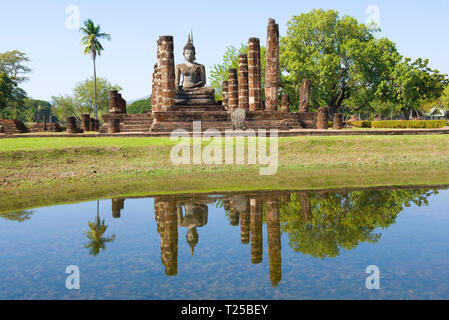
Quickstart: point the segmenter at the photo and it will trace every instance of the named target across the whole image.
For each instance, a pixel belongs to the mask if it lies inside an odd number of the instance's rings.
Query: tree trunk
[[[97,88],[96,71],[96,58],[95,54],[93,54],[93,58],[94,74],[94,107],[95,119],[98,120],[98,116],[97,101]]]

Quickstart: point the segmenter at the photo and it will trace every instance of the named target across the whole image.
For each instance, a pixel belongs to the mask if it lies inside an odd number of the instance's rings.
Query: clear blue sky
[[[285,34],[287,21],[294,15],[306,12],[314,8],[334,9],[343,14],[352,15],[364,23],[368,17],[367,8],[373,5],[378,7],[382,31],[378,36],[385,36],[397,43],[400,52],[405,56],[416,58],[421,57],[430,59],[431,66],[444,73],[449,74],[449,0],[406,1],[400,0],[381,1],[345,0],[334,1],[328,0],[261,0],[179,1],[175,0],[157,1],[130,0],[126,1],[100,0],[73,0],[69,1],[31,0],[0,0],[0,52],[16,49],[25,52],[32,60],[28,65],[34,70],[29,81],[22,85],[32,98],[48,100],[54,95],[71,94],[74,85],[92,75],[92,63],[88,56],[83,56],[79,31],[66,28],[66,8],[72,4],[79,8],[81,22],[90,17],[113,37],[111,42],[104,42],[105,51],[98,60],[97,67],[98,76],[105,77],[111,82],[122,86],[125,99],[131,100],[149,95],[151,91],[152,72],[156,54],[156,41],[159,35],[173,35],[175,40],[175,59],[178,64],[182,59],[182,50],[189,30],[193,30],[198,62],[204,64],[208,72],[213,64],[219,63],[227,45],[238,46],[250,37],[259,37],[263,46],[266,41],[266,26],[268,18],[272,17],[279,23],[281,36]]]

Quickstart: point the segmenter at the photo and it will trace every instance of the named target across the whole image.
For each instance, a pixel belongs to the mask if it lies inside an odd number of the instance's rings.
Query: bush
[[[356,127],[363,128],[371,128],[371,121],[353,121],[348,123],[352,124],[351,125]]]
[[[384,120],[382,121],[372,121],[371,124],[372,128],[424,128],[428,129],[435,128],[443,128],[449,123],[445,120]]]

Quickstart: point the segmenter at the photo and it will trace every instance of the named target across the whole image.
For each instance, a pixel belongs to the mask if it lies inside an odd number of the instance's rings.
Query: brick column
[[[229,69],[228,91],[228,107],[229,111],[233,112],[232,111],[238,108],[238,87],[237,70],[235,69]]]
[[[277,111],[279,102],[278,94],[279,78],[279,26],[275,22],[275,20],[270,18],[268,21],[267,36],[266,62],[265,79],[265,98],[266,96],[265,109],[267,111]]]
[[[174,56],[173,49],[174,51],[173,36],[160,36],[159,39],[160,57],[158,63],[160,69],[161,83],[161,95],[162,99],[160,107],[161,111],[172,111],[175,107],[175,73]]]
[[[119,100],[119,95],[117,90],[112,90],[110,91],[109,100],[109,113],[118,113],[120,109]]]
[[[228,81],[223,81],[222,84],[222,105],[225,110],[229,109],[228,108]]]
[[[67,117],[66,120],[66,130],[67,134],[74,134],[78,133],[78,130],[76,122],[76,118],[72,116],[73,117]]]
[[[281,112],[288,113],[290,112],[290,102],[289,95],[285,94],[282,95],[281,104]]]
[[[250,38],[248,44],[248,78],[249,100],[249,110],[252,111],[261,110],[262,108],[261,102],[262,98],[261,85],[261,81],[260,50],[260,40],[257,38]]]
[[[90,131],[90,115],[88,114],[82,114],[81,116],[82,128],[84,131],[85,132]]]
[[[282,276],[281,263],[282,263],[281,256],[281,235],[279,213],[279,204],[277,200],[267,201],[266,223],[267,227],[268,247],[268,252],[270,275],[270,279],[272,287],[276,287],[281,280]]]
[[[151,100],[152,110],[153,112],[157,111],[157,88],[156,90],[157,82],[157,62],[154,66],[154,70],[152,78],[152,91]]]
[[[262,204],[261,200],[257,199],[250,199],[250,227],[251,249],[251,260],[252,264],[258,264],[262,262],[263,248],[263,238],[262,225],[263,219]]]
[[[311,87],[311,80],[307,79],[303,79],[302,84],[300,90],[299,110],[299,112],[309,112],[309,103]]]
[[[334,115],[333,122],[333,130],[342,130],[343,128],[343,123],[342,114],[335,113]]]
[[[248,99],[248,64],[247,55],[245,54],[241,54],[239,55],[238,64],[239,68],[238,75],[238,106],[241,110],[242,109],[248,110],[249,106]]]
[[[323,106],[318,109],[316,124],[316,129],[325,130],[329,129],[328,128],[329,115],[329,111],[327,106]]]
[[[89,123],[89,127],[87,131],[96,131],[96,120],[94,118],[90,118]]]
[[[108,133],[119,133],[120,131],[120,119],[115,119],[110,117],[108,121]]]

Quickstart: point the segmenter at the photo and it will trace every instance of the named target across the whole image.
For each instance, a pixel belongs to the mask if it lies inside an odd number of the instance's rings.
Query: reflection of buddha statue
[[[181,206],[178,206],[178,225],[183,227],[187,227],[188,229],[186,236],[186,240],[191,248],[192,256],[194,252],[194,247],[197,245],[199,237],[196,227],[201,227],[207,225],[208,215],[208,209],[207,205],[195,203],[187,203],[184,205],[185,209],[185,214],[183,217]]]
[[[184,46],[183,53],[186,62],[176,65],[175,70],[176,77],[175,80],[177,90],[176,91],[176,104],[200,104],[214,104],[215,102],[214,95],[215,89],[205,86],[206,82],[206,74],[204,65],[199,64],[195,62],[196,58],[195,57],[196,53],[193,43],[193,37],[189,36],[186,45]],[[182,76],[182,83],[181,80],[181,74]]]

